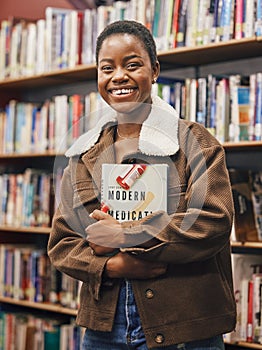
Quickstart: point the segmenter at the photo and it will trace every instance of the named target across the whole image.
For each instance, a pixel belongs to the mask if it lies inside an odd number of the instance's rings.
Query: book
[[[102,164],[102,170],[101,193],[101,203],[107,206],[109,214],[119,221],[139,220],[158,210],[167,210],[167,181],[168,165],[164,164],[106,164]]]
[[[235,211],[235,233],[237,241],[258,241],[258,234],[256,225],[255,221],[254,210],[252,199],[252,191],[250,175],[249,171],[243,170],[233,169],[229,169],[229,173],[232,189]]]
[[[45,11],[46,29],[46,70],[49,71],[58,68],[56,65],[57,65],[56,48],[56,39],[60,40],[60,38],[56,38],[57,17],[60,15],[64,14],[65,15],[71,12],[73,10],[68,9],[58,8],[50,6],[48,6]]]
[[[177,45],[177,41],[178,25],[178,21],[179,9],[181,0],[174,0],[173,16],[172,25],[172,29],[171,33],[172,37],[171,38],[173,39],[173,43],[172,47],[174,47],[174,49]]]
[[[185,46],[185,42],[186,26],[186,18],[187,12],[188,0],[181,0],[179,8],[178,23],[176,41],[176,47],[180,47]]]
[[[248,140],[249,138],[250,112],[250,87],[248,86],[239,86],[237,90],[238,96],[238,110],[239,122],[240,140]]]
[[[261,74],[260,72],[256,74],[256,91],[255,104],[255,108],[254,133],[254,137],[256,141],[260,141],[262,138],[262,72]]]
[[[252,172],[251,176],[252,178],[252,199],[254,211],[255,221],[256,226],[258,233],[258,239],[262,241],[262,171],[257,171],[259,172]]]

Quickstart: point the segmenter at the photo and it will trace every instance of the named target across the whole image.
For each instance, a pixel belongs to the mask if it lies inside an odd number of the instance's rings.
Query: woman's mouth
[[[126,95],[130,94],[136,90],[136,88],[123,88],[121,89],[113,89],[109,90],[111,94],[117,96]]]

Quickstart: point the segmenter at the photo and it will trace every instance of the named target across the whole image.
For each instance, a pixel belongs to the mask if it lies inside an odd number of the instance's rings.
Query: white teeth
[[[132,92],[134,90],[132,89],[120,89],[116,90],[112,90],[112,94],[115,95],[128,94]]]

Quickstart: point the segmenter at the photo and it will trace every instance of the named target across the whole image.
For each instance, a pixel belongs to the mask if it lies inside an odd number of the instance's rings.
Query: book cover
[[[232,189],[235,211],[235,229],[236,239],[243,242],[246,241],[258,241],[258,234],[254,214],[254,209],[252,199],[252,191],[251,184],[250,175],[249,171],[234,169],[229,169],[229,173]]]
[[[186,20],[187,12],[188,0],[181,0],[180,7],[179,6],[178,23],[176,41],[176,47],[180,47],[185,46],[185,42],[186,26]]]
[[[238,86],[237,90],[238,98],[238,114],[239,122],[240,140],[249,140],[249,135],[250,115],[250,87],[248,86]]]
[[[55,47],[56,39],[56,32],[57,20],[57,16],[63,14],[67,14],[71,12],[73,10],[68,9],[58,8],[50,6],[48,6],[45,11],[46,29],[46,70],[49,71],[57,68],[56,65],[57,62],[56,57],[56,45]]]
[[[102,170],[101,193],[101,201],[107,208],[109,214],[119,221],[139,220],[158,210],[167,210],[167,178],[168,166],[165,164],[143,165],[145,164],[102,164]]]
[[[260,141],[262,137],[262,72],[261,74],[260,72],[256,74],[256,88],[255,107],[255,118],[254,123],[255,121],[254,130],[254,137],[256,141]]]
[[[259,172],[254,172],[251,174],[252,180],[252,199],[254,211],[255,223],[257,229],[258,235],[258,240],[262,241],[262,171],[257,171]]]
[[[174,0],[173,16],[172,23],[172,29],[171,33],[172,35],[173,43],[172,47],[174,47],[174,49],[177,45],[177,41],[178,25],[178,20],[180,4],[181,0]]]

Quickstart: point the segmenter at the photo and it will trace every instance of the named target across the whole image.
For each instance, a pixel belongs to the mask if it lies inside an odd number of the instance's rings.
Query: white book
[[[246,341],[247,337],[247,333],[248,313],[248,297],[249,281],[248,279],[244,279],[241,281],[240,290],[240,336],[239,340],[242,341]]]
[[[18,52],[19,38],[21,35],[21,23],[18,23],[12,27],[11,33],[10,46],[10,77],[17,77],[19,73],[18,64]]]
[[[45,20],[43,19],[41,19],[37,21],[36,26],[36,39],[37,37],[36,44],[36,74],[40,74],[44,72],[46,67],[45,66],[45,60],[46,62],[45,53]]]
[[[83,27],[83,31],[82,52],[82,60],[83,64],[88,64],[93,63],[93,56],[92,52],[93,40],[93,32],[92,28],[93,26],[93,22],[94,10],[90,9],[86,9],[84,12]]]
[[[78,47],[77,43],[78,37],[78,14],[75,10],[71,12],[69,16],[70,28],[70,39],[69,58],[69,64],[68,62],[69,68],[72,68],[76,66],[77,61]]]
[[[36,60],[36,24],[34,23],[29,23],[27,26],[27,39],[26,58],[26,75],[30,76],[35,74]]]
[[[139,220],[159,210],[167,211],[167,182],[168,164],[102,164],[102,170],[101,193],[101,205],[107,207],[109,214],[119,221]]]
[[[2,24],[2,27],[0,29],[0,80],[4,79],[5,77],[5,32]]]
[[[55,41],[56,29],[56,19],[57,15],[62,14],[67,14],[71,12],[73,10],[67,9],[59,8],[48,6],[46,9],[45,13],[46,27],[46,70],[49,71],[55,69],[56,59]]]
[[[54,97],[55,107],[55,150],[58,152],[64,152],[67,148],[67,142],[68,124],[67,119],[68,121],[68,99],[67,95],[59,95]]]
[[[243,24],[243,27],[244,37],[251,37],[254,35],[254,31],[255,13],[255,1],[253,0],[246,0],[245,3],[245,20]]]

